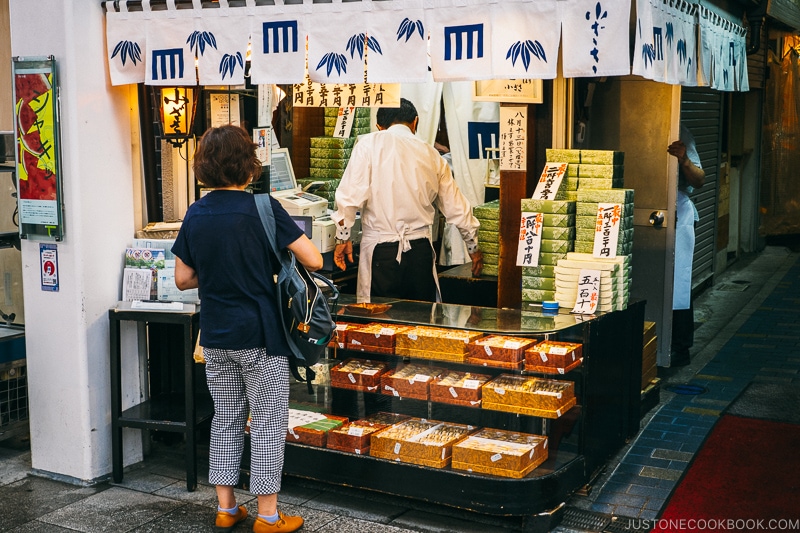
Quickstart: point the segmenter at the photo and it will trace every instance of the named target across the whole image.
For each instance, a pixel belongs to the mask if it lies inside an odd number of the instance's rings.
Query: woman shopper
[[[172,250],[176,257],[175,278],[178,289],[199,288],[202,299],[200,311],[200,343],[204,348],[207,380],[215,408],[211,429],[209,482],[215,486],[218,499],[217,529],[227,531],[247,517],[246,507],[236,504],[234,488],[238,483],[246,420],[250,411],[251,461],[250,491],[258,497],[258,516],[252,530],[258,533],[295,531],[303,525],[302,517],[285,515],[277,510],[277,494],[280,489],[287,427],[290,372],[288,358],[290,351],[281,328],[268,242],[253,196],[243,189],[262,172],[255,151],[256,146],[243,128],[227,125],[208,130],[197,145],[193,166],[197,180],[213,190],[189,207]],[[311,271],[321,269],[323,261],[320,253],[276,200],[270,199],[275,216],[278,246],[292,251],[299,262]]]

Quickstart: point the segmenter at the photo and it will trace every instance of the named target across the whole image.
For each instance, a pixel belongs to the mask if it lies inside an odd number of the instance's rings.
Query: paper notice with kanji
[[[543,213],[522,212],[521,219],[516,266],[538,266],[541,243],[541,238],[543,219]]]

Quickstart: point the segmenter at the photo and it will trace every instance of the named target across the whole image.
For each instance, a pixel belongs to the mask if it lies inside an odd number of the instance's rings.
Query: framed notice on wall
[[[14,56],[12,65],[15,139],[15,153],[20,237],[60,241],[64,238],[61,189],[58,90],[55,59],[50,56],[23,58]]]
[[[507,79],[505,80],[482,80],[474,82],[473,91],[473,101],[480,101],[514,103],[542,103],[543,99],[542,80],[524,79]]]

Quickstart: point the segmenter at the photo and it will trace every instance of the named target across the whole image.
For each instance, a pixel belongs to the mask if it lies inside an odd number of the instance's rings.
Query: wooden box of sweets
[[[291,427],[287,430],[286,441],[320,447],[325,447],[328,433],[330,431],[341,426],[348,421],[348,418],[325,414],[323,419],[318,420],[302,425]]]
[[[350,358],[330,369],[331,385],[335,387],[353,390],[371,392],[379,392],[381,381],[381,376],[390,370],[389,365],[384,362]]]
[[[451,462],[452,446],[477,429],[470,426],[416,418],[412,418],[375,433],[371,438],[370,455],[375,457],[437,468],[443,468]]]
[[[536,344],[525,351],[525,369],[531,371],[562,374],[580,365],[582,361],[582,344],[578,343],[574,343],[546,340]]]
[[[547,437],[536,435],[492,429],[482,429],[453,446],[452,459],[452,468],[457,469],[505,477],[520,478],[525,476],[547,459]]]
[[[351,329],[348,329],[346,345],[347,349],[374,353],[389,354],[394,354],[395,350],[396,340],[399,333],[412,329],[412,326],[407,326],[379,323],[372,323],[367,325]]]
[[[430,400],[438,402],[473,407],[480,407],[481,403],[481,387],[492,378],[488,375],[471,373],[472,372],[449,371],[434,379],[430,387]]]
[[[370,439],[372,434],[409,418],[408,416],[399,414],[382,412],[343,425],[328,432],[327,448],[356,454],[369,455]]]
[[[363,327],[363,324],[358,324],[342,322],[337,322],[335,332],[327,347],[343,349],[346,347],[348,336],[348,331],[362,327]]]
[[[511,369],[520,369],[524,361],[525,350],[534,345],[536,340],[532,339],[520,338],[497,335],[491,335],[471,342],[468,346],[468,362],[473,364]]]
[[[530,415],[548,418],[558,418],[577,403],[574,391],[574,382],[504,374],[485,384],[482,389],[482,408]]]
[[[429,400],[430,386],[433,380],[445,372],[445,369],[416,364],[408,364],[398,368],[394,371],[383,374],[381,380],[381,392],[387,395],[404,398],[411,398],[421,400]]]
[[[419,326],[398,334],[396,349],[396,354],[418,358],[459,362],[464,362],[467,356],[469,343],[483,336],[483,333],[472,331],[423,326]]]

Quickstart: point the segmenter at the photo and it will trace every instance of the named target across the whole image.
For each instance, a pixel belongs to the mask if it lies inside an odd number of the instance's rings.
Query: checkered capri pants
[[[290,370],[287,356],[267,355],[265,348],[230,350],[204,348],[207,382],[214,404],[215,411],[211,426],[209,482],[215,485],[237,486],[244,443],[244,430],[250,408],[251,464],[250,491],[254,494],[273,494],[280,491],[283,465],[285,440],[288,424],[289,382]]]

